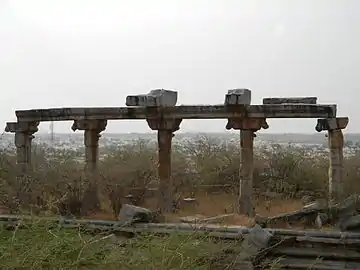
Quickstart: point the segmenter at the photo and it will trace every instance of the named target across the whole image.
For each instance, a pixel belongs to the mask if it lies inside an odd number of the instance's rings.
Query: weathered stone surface
[[[154,217],[154,215],[151,210],[144,208],[132,205],[127,204],[123,204],[121,209],[119,215],[118,219],[121,224],[142,223],[147,223],[152,221]]]
[[[85,118],[88,120],[98,120],[105,119],[109,120],[122,119],[147,119],[152,118],[175,119],[224,119],[241,117],[256,118],[331,118],[336,117],[336,105],[291,104],[284,105],[259,105],[237,106],[215,105],[205,105],[166,107],[161,109],[148,107],[116,107],[86,108],[65,108],[27,110],[15,111],[19,121],[62,121],[75,120]]]
[[[261,128],[266,129],[270,128],[266,121],[266,119],[260,118],[229,118],[226,127],[227,130],[233,129],[236,130],[251,130],[255,132],[256,131],[260,130]]]
[[[188,223],[199,223],[203,221],[206,217],[202,215],[198,214],[197,215],[191,216],[181,217],[180,220],[181,222]]]
[[[339,227],[341,231],[360,231],[360,215],[354,215],[340,221],[339,223]]]
[[[225,96],[225,100],[224,104],[227,105],[250,105],[251,103],[251,91],[248,89],[230,89],[232,90],[228,90],[228,92]]]
[[[264,249],[268,248],[270,242],[273,237],[273,236],[270,232],[263,229],[258,225],[255,225],[254,227],[250,229],[249,234],[245,236],[243,241],[241,245],[242,251],[239,255],[239,261],[245,262],[249,262],[253,261],[260,251]]]
[[[167,120],[161,119],[148,119],[146,120],[149,126],[152,130],[168,130],[174,132],[180,129],[180,125],[182,121],[182,119],[171,119]]]
[[[93,130],[98,132],[99,133],[105,130],[107,125],[107,120],[75,120],[71,128],[73,131],[80,130]]]
[[[317,97],[290,97],[286,98],[265,98],[263,99],[263,103],[264,105],[269,104],[317,104]]]
[[[175,106],[177,102],[177,98],[178,94],[177,91],[168,90],[162,89],[155,89],[157,90],[152,90],[147,94],[135,95],[131,95],[127,96],[126,101],[126,106],[131,106],[152,107],[171,107]]]
[[[316,131],[320,132],[325,130],[329,131],[332,130],[345,129],[347,126],[349,121],[348,117],[338,117],[336,118],[319,119],[318,118],[316,128],[315,126]]]
[[[38,131],[38,127],[40,123],[39,121],[32,121],[30,122],[8,122],[6,123],[5,132],[9,132],[13,133],[17,132],[26,133],[32,134]]]

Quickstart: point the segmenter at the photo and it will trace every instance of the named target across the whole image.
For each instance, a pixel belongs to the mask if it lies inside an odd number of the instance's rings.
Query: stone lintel
[[[240,117],[257,118],[331,118],[336,117],[336,105],[294,104],[282,104],[278,105],[274,105],[244,105],[240,106],[216,105],[186,105],[171,107],[157,107],[153,108],[149,107],[126,107],[72,108],[64,108],[42,109],[15,111],[19,121],[65,121],[81,119],[93,120],[140,119],[158,118],[171,119],[224,119]]]
[[[317,120],[317,124],[315,128],[317,132],[325,131],[325,130],[329,131],[334,130],[338,130],[345,129],[347,126],[349,121],[348,117],[339,117],[335,118],[331,118],[319,119]]]
[[[176,105],[177,101],[178,94],[177,91],[161,89],[155,89],[157,90],[152,90],[147,94],[134,95],[130,95],[126,97],[126,106],[130,106],[151,107],[173,107]]]
[[[266,121],[266,119],[262,118],[231,118],[233,119],[228,119],[228,121],[226,127],[227,130],[233,129],[236,130],[251,130],[255,132],[256,131],[260,130],[261,128],[266,129],[270,128],[269,127]]]
[[[8,122],[6,123],[5,132],[16,133],[27,133],[32,134],[37,132],[38,130],[38,126],[40,122],[36,121],[33,121],[29,122]]]
[[[263,103],[264,105],[269,104],[317,104],[317,97],[285,97],[283,98],[263,98]]]
[[[228,92],[225,96],[225,100],[224,104],[227,105],[250,105],[251,103],[251,90],[247,89],[230,89],[232,90],[228,90]]]
[[[75,120],[71,128],[73,131],[80,130],[87,130],[96,131],[99,133],[105,130],[107,125],[107,120]]]
[[[167,120],[163,119],[148,119],[146,120],[149,126],[152,130],[168,130],[174,132],[180,129],[180,125],[182,121],[182,119],[171,119]]]

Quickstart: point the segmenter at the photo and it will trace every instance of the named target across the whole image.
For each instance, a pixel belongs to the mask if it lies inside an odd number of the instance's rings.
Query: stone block
[[[124,204],[121,209],[119,215],[118,219],[121,224],[143,223],[148,223],[152,221],[155,215],[149,209],[136,206],[128,204]]]
[[[269,104],[275,105],[276,104],[317,104],[317,97],[290,97],[286,98],[265,98],[263,99],[263,103],[264,105]]]
[[[177,98],[178,94],[177,91],[168,90],[160,89],[155,89],[157,90],[152,90],[147,94],[135,95],[131,95],[127,96],[126,101],[126,106],[151,107],[173,107],[175,106],[177,102]]]
[[[228,90],[228,92],[225,96],[225,105],[250,105],[251,101],[251,91],[248,89],[230,89],[232,90]]]
[[[325,130],[329,131],[330,130],[345,129],[347,126],[349,121],[348,117],[339,117],[337,118],[331,118],[319,119],[318,118],[316,128],[315,126],[316,131],[320,132]]]

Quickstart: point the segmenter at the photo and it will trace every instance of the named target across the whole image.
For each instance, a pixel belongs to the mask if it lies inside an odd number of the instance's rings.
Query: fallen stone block
[[[120,210],[119,216],[118,219],[119,223],[123,224],[144,223],[149,223],[153,221],[155,215],[152,211],[146,208],[144,208],[128,204],[124,204]]]
[[[173,107],[175,106],[177,102],[177,98],[178,94],[177,91],[167,90],[161,89],[157,89],[155,90],[151,90],[148,94],[134,95],[130,95],[126,97],[126,106],[130,106],[151,107]]]
[[[240,253],[237,260],[242,262],[247,263],[247,269],[251,269],[251,266],[253,266],[253,261],[256,261],[256,256],[263,250],[269,247],[270,242],[274,236],[269,231],[262,229],[259,225],[255,225],[254,227],[250,229],[249,234],[245,236],[242,242],[241,247],[242,251]]]
[[[206,217],[202,215],[196,214],[198,215],[191,216],[181,217],[180,220],[181,222],[188,223],[201,223]]]
[[[228,92],[225,96],[225,105],[250,105],[251,101],[251,91],[248,89],[230,89],[232,90],[228,90]]]
[[[353,215],[355,216],[351,216],[346,219],[344,219],[341,221],[340,221],[338,225],[341,231],[360,231],[360,215]]]
[[[317,104],[317,97],[290,97],[286,98],[263,98],[263,103],[264,105],[269,104],[274,104],[272,105],[279,104]]]

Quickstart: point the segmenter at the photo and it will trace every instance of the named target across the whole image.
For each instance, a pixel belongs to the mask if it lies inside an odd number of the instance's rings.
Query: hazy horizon
[[[360,133],[360,128],[356,124],[360,119],[360,107],[357,103],[360,97],[357,87],[358,67],[360,63],[360,1],[354,0],[292,0],[226,0],[222,1],[200,0],[139,0],[127,1],[105,0],[69,0],[57,1],[35,0],[0,0],[0,86],[1,92],[0,125],[16,119],[14,111],[20,109],[63,107],[125,106],[126,95],[146,93],[155,88],[173,89],[179,92],[178,104],[222,104],[228,88],[247,88],[252,90],[252,104],[261,104],[264,97],[317,96],[319,103],[338,104],[338,116],[348,116],[350,121],[345,133],[350,134]],[[270,128],[264,132],[274,134],[292,133],[315,134],[316,119],[280,119],[268,121]],[[180,132],[225,132],[226,120],[183,120]],[[110,121],[106,133],[147,133],[151,131],[145,121]],[[70,133],[71,122],[55,123],[55,133]],[[41,123],[40,132],[45,134],[49,129],[49,123]]]

